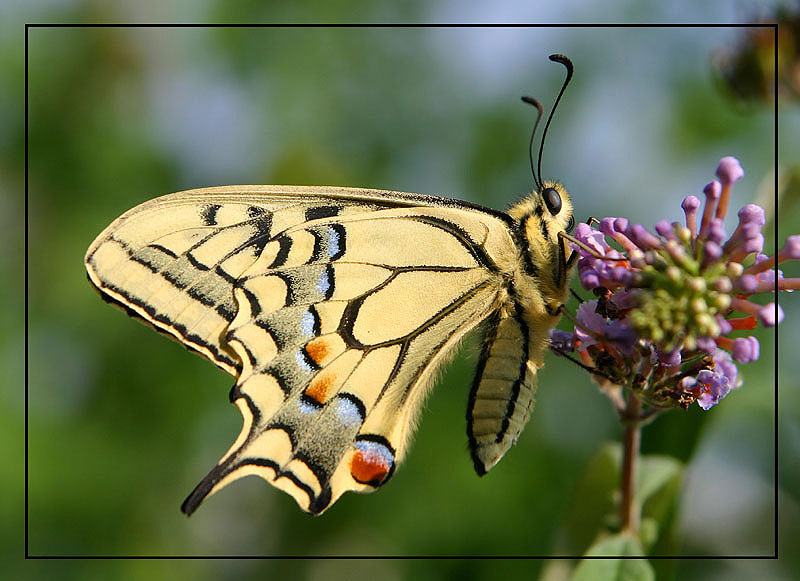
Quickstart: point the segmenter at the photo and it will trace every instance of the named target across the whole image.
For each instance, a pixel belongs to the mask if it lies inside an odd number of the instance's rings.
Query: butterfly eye
[[[573,216],[570,216],[567,226],[566,231],[571,234],[575,226],[575,221]]]
[[[556,189],[549,187],[542,190],[542,197],[546,206],[550,213],[554,216],[558,214],[562,207],[562,201],[560,196]]]

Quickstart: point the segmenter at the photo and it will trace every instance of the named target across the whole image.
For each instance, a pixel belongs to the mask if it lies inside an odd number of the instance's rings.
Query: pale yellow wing
[[[239,378],[230,395],[245,419],[243,429],[233,446],[184,503],[183,509],[190,514],[204,497],[241,476],[256,473],[292,495],[304,510],[321,513],[346,490],[369,491],[385,483],[404,454],[416,414],[435,368],[467,332],[507,302],[504,277],[517,259],[516,244],[502,215],[445,199],[401,193],[333,188],[255,187],[201,189],[160,198],[127,212],[100,235],[86,254],[90,280],[105,294],[151,324],[161,328]]]

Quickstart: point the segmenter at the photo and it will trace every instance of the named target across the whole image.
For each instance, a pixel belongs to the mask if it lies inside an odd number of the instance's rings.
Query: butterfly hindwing
[[[292,495],[303,509],[319,514],[347,490],[369,491],[386,482],[403,456],[416,413],[436,366],[467,332],[490,314],[498,299],[497,266],[488,261],[484,244],[512,243],[488,236],[486,227],[460,209],[398,208],[322,218],[288,229],[267,244],[259,260],[243,273],[233,290],[239,309],[226,338],[243,361],[243,370],[231,397],[245,416],[243,431],[236,443],[183,507],[190,513],[205,494],[212,493],[239,476],[256,473]],[[401,253],[397,251],[398,240],[423,241]]]

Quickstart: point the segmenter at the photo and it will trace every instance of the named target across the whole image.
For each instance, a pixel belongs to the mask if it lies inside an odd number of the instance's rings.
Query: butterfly
[[[304,186],[234,186],[201,188],[159,197],[129,210],[106,228],[89,247],[85,259],[89,279],[104,299],[184,344],[236,378],[229,397],[243,415],[243,428],[231,447],[181,505],[187,516],[208,496],[241,477],[254,473],[292,496],[303,510],[320,515],[346,491],[371,492],[386,483],[406,454],[419,410],[437,371],[468,332],[480,327],[483,341],[467,411],[469,447],[476,472],[482,476],[496,464],[517,439],[530,416],[549,331],[558,322],[571,266],[563,237],[574,225],[569,195],[560,183],[540,180],[533,171],[536,190],[505,212],[447,198],[383,190]],[[568,71],[553,111],[572,75],[572,63],[563,55],[553,55]]]

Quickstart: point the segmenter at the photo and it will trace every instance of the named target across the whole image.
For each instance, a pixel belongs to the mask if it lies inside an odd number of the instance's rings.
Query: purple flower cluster
[[[745,174],[734,157],[725,157],[719,163],[716,180],[704,187],[705,205],[695,196],[687,196],[681,205],[686,223],[659,221],[652,232],[623,218],[604,218],[595,228],[587,224],[579,225],[570,244],[580,257],[578,267],[581,285],[595,294],[597,300],[582,303],[576,314],[574,332],[553,331],[553,348],[561,354],[576,350],[583,363],[606,383],[629,387],[646,403],[656,408],[687,407],[695,400],[704,409],[709,409],[741,383],[736,364],[757,360],[760,346],[754,336],[730,336],[760,325],[774,326],[783,320],[783,310],[775,303],[761,304],[750,300],[753,295],[800,288],[800,279],[786,278],[774,266],[780,262],[800,259],[800,235],[789,236],[783,249],[774,256],[763,255],[764,237],[761,230],[766,222],[763,208],[751,203],[738,212],[739,222],[732,235],[726,236],[724,225],[733,184]]]

